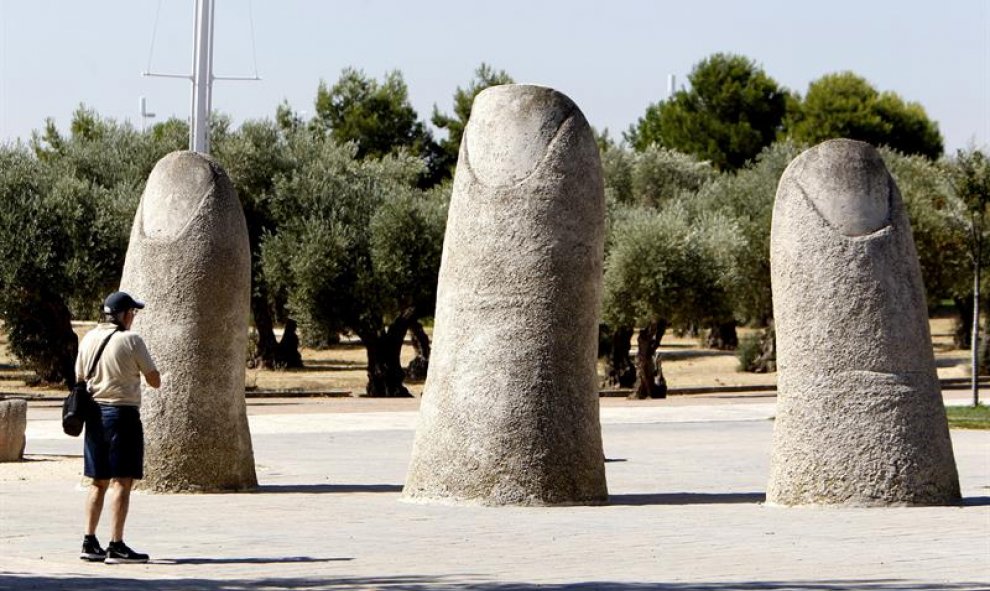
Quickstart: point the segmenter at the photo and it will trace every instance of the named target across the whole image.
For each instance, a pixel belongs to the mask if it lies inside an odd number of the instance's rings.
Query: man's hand
[[[161,377],[160,372],[156,370],[148,373],[144,374],[145,382],[146,380],[147,385],[153,388],[159,388],[161,384]]]

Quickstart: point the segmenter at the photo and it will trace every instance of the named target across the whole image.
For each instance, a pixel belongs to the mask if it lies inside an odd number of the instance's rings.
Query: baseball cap
[[[145,303],[135,299],[127,293],[122,291],[118,291],[111,294],[105,299],[103,307],[104,313],[113,314],[131,309],[144,309]]]

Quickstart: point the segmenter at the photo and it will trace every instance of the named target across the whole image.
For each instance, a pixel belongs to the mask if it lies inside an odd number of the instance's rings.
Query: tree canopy
[[[484,62],[475,71],[475,76],[466,88],[457,87],[453,99],[453,114],[441,113],[435,104],[431,120],[438,129],[446,130],[448,136],[440,142],[440,146],[449,177],[451,176],[457,161],[461,140],[471,113],[472,105],[477,94],[489,87],[498,85],[513,84],[514,80],[503,70],[496,70]]]
[[[403,151],[425,160],[428,168],[421,173],[422,183],[428,186],[436,183],[444,174],[438,146],[409,102],[407,86],[400,71],[388,72],[381,83],[354,68],[346,68],[333,86],[328,88],[324,81],[319,84],[315,105],[316,115],[313,122],[316,129],[327,132],[338,143],[353,142],[356,146],[356,158],[378,158]]]
[[[812,145],[834,138],[846,138],[864,141],[879,147],[885,145],[904,154],[912,155],[917,154],[936,160],[943,152],[942,138],[936,124],[928,118],[920,104],[906,102],[893,92],[879,92],[865,79],[851,72],[842,72],[823,76],[810,84],[806,95],[791,112],[786,133],[797,142]]]
[[[651,145],[657,145],[689,154],[699,159],[708,161],[719,170],[737,170],[776,139],[787,111],[788,94],[753,61],[740,55],[717,53],[699,62],[689,75],[690,89],[677,91],[669,99],[650,106],[643,117],[626,133],[626,140],[637,150],[644,150]]]
[[[271,208],[280,230],[263,238],[262,258],[265,275],[276,290],[286,295],[289,310],[309,330],[326,335],[348,330],[358,336],[368,351],[369,395],[399,396],[408,394],[402,383],[403,376],[398,354],[409,324],[422,316],[432,316],[445,220],[446,202],[443,188],[425,193],[413,186],[423,164],[412,157],[402,155],[359,160],[352,143],[344,146],[302,132],[291,139],[290,146],[298,163],[296,168],[277,181]]]

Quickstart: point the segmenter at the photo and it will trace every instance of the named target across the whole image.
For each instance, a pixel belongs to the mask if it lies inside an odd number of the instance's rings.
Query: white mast
[[[257,74],[257,65],[255,57],[255,76],[232,76],[218,77],[213,75],[214,7],[214,0],[195,0],[194,24],[193,71],[192,75],[155,73],[148,71],[142,72],[143,76],[189,79],[192,83],[189,150],[203,153],[209,153],[209,117],[212,107],[212,85],[215,80],[262,80]],[[154,47],[154,34],[152,40],[152,54]],[[252,44],[253,42],[253,15],[252,18]],[[151,59],[149,54],[149,71]]]
[[[213,25],[213,0],[195,0],[195,35],[193,57],[193,79],[189,150],[208,154],[209,148],[208,126],[211,109],[211,93],[213,78],[212,69]]]

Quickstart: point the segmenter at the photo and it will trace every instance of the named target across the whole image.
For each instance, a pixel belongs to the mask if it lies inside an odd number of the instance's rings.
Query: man
[[[91,561],[104,561],[110,564],[148,562],[148,555],[136,552],[123,543],[123,532],[129,506],[129,499],[134,480],[143,477],[144,440],[139,410],[141,399],[141,375],[149,387],[158,388],[162,380],[142,338],[129,330],[137,313],[146,305],[120,290],[109,295],[103,304],[103,321],[82,338],[75,366],[76,380],[84,380],[105,340],[106,345],[95,366],[95,370],[89,381],[89,388],[99,409],[86,422],[84,457],[84,474],[92,479],[85,508],[86,529],[80,558]],[[106,550],[101,547],[95,534],[108,488],[110,492],[110,543]]]

